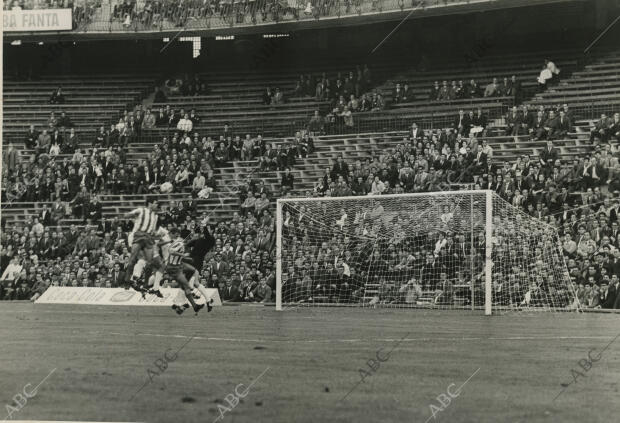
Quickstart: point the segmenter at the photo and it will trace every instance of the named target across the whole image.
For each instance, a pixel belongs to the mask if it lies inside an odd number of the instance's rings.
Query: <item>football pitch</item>
[[[212,313],[176,315],[166,307],[112,307],[0,303],[0,400],[6,417],[8,406],[20,409],[11,414],[11,420],[41,420],[143,422],[423,422],[614,422],[620,414],[620,314],[512,313],[489,317],[462,311],[364,309],[356,308],[300,308],[277,313],[272,306],[217,306]],[[12,397],[25,391],[31,394],[20,408]]]

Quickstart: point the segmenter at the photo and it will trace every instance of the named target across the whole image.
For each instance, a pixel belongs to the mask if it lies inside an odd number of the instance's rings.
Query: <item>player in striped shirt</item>
[[[187,262],[188,255],[185,252],[185,246],[184,242],[176,228],[171,228],[170,235],[175,239],[170,243],[169,250],[169,256],[166,265],[166,273],[170,275],[173,279],[179,283],[183,289],[187,299],[191,304],[196,313],[206,305],[204,304],[196,305],[192,292],[194,287],[188,280],[185,275],[185,271],[190,271],[194,273],[194,279],[198,281],[198,270]],[[212,308],[211,304],[214,300],[209,298],[205,287],[196,281],[195,286],[201,293],[205,297],[207,309],[210,312]],[[183,313],[185,307],[173,304],[172,308],[179,314]]]
[[[147,200],[147,207],[139,207],[125,214],[125,218],[134,218],[134,227],[128,238],[128,242],[131,249],[131,254],[126,265],[125,273],[127,281],[133,285],[142,273],[144,264],[152,263],[155,243],[153,238],[157,228],[158,217],[156,212],[157,208],[157,200]],[[135,266],[141,253],[145,261],[139,266]]]
[[[163,299],[163,295],[160,290],[160,285],[165,269],[165,263],[168,262],[170,254],[170,246],[172,242],[172,239],[168,230],[163,227],[159,227],[155,233],[155,237],[157,241],[157,246],[154,248],[153,259],[151,263],[154,273],[149,277],[144,279],[148,280],[148,284],[154,288],[148,290],[148,293],[156,295]],[[145,260],[141,258],[137,262],[136,267],[140,266],[140,262]]]

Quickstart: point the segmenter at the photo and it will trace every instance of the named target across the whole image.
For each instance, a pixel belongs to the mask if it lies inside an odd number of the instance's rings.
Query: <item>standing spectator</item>
[[[9,172],[14,172],[20,164],[21,160],[19,151],[14,148],[13,144],[9,142],[7,149],[3,151],[3,161],[4,165]]]

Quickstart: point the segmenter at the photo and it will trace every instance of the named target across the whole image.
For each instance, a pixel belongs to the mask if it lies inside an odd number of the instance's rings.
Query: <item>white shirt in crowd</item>
[[[193,127],[193,122],[189,119],[184,118],[180,119],[177,125],[177,129],[182,131],[189,132],[191,131]]]
[[[10,263],[7,267],[0,278],[0,280],[13,280],[20,273],[23,268],[21,264],[17,263],[13,260]]]
[[[539,77],[538,78],[538,82],[541,84],[546,84],[546,81],[552,78],[553,76],[552,72],[548,68],[541,70]]]

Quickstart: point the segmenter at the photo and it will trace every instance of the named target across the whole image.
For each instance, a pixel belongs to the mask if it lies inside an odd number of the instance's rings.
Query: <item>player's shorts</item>
[[[165,268],[165,273],[170,276],[174,278],[178,275],[183,273],[183,266],[181,265],[167,265]]]
[[[141,249],[149,249],[154,247],[155,243],[153,236],[145,232],[141,231],[136,231],[133,235],[133,243],[137,244]]]

